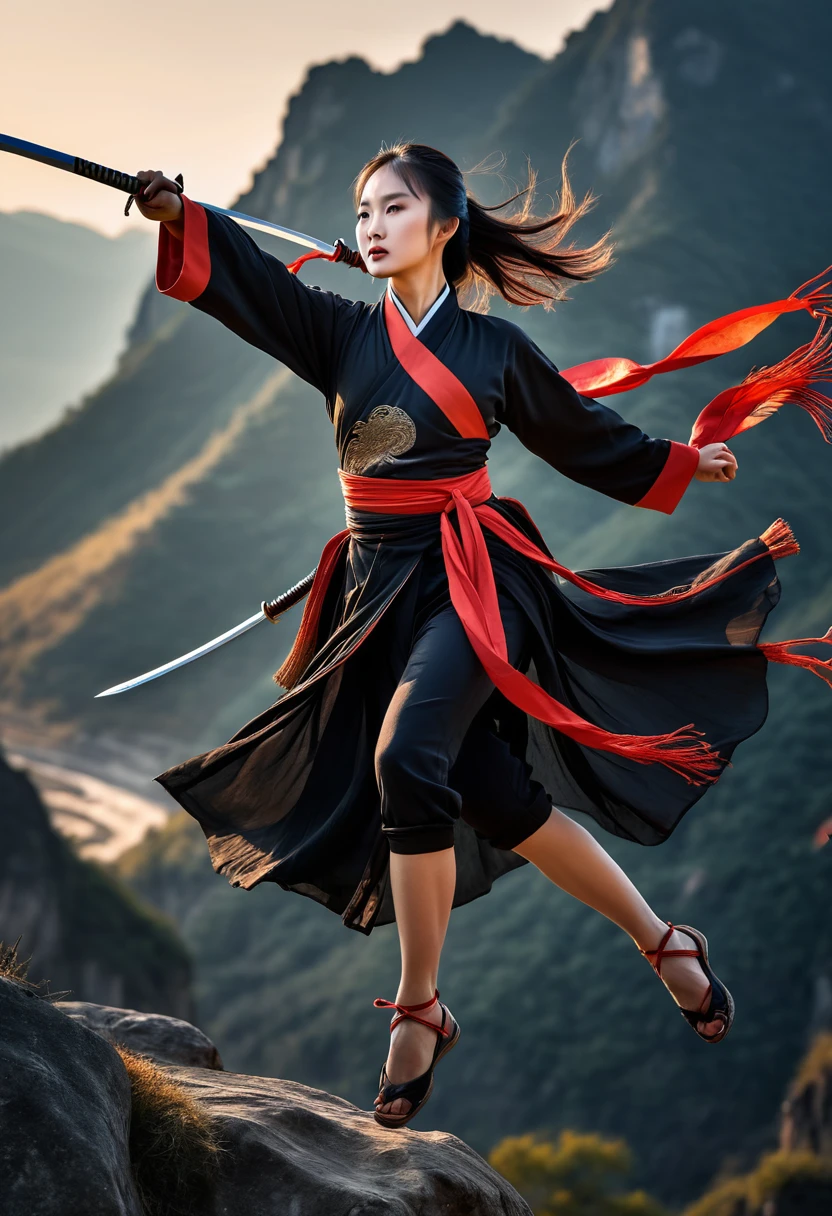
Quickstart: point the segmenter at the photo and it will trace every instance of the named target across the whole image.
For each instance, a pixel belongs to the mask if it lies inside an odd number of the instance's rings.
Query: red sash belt
[[[716,780],[721,770],[721,758],[690,724],[663,735],[645,736],[611,733],[583,719],[509,664],[494,575],[482,528],[486,527],[516,551],[598,597],[638,606],[676,602],[698,593],[765,555],[782,556],[798,550],[787,524],[778,519],[761,538],[769,547],[739,564],[687,585],[653,596],[636,596],[604,588],[573,572],[536,546],[532,541],[486,501],[493,495],[486,467],[456,478],[423,480],[374,478],[339,472],[346,505],[356,511],[403,515],[440,514],[441,541],[451,600],[471,644],[493,683],[513,704],[585,746],[613,752],[641,763],[661,762],[694,785]],[[282,684],[292,685],[314,652],[323,598],[337,559],[350,536],[348,530],[333,537],[325,549],[293,649],[278,675]],[[459,535],[451,524],[450,512],[457,511]]]

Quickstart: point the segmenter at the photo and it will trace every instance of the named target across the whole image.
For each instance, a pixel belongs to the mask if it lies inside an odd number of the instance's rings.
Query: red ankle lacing
[[[701,953],[698,947],[694,949],[686,949],[668,950],[664,947],[674,932],[676,927],[668,920],[669,929],[664,935],[656,950],[639,950],[650,961],[657,974],[661,979],[661,965],[663,957],[693,956],[699,958]],[[654,962],[650,957],[651,955],[657,955]]]
[[[420,1004],[406,1005],[388,1001],[383,998],[376,998],[373,1003],[376,1008],[393,1008],[399,1011],[399,1015],[392,1020],[390,1027],[390,1032],[402,1021],[408,1018],[428,1027],[444,1036],[448,1036],[450,1032],[447,1028],[439,1026],[415,1015],[412,1011],[425,1009],[434,1005],[439,997],[439,990],[436,989],[433,998]]]

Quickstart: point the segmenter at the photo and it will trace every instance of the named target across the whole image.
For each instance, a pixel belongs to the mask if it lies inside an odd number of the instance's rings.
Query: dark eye
[[[390,204],[388,207],[388,211],[392,209],[393,210],[398,210],[402,209],[400,205],[396,204]]]
[[[360,220],[367,217],[368,213],[366,211],[362,211],[357,214],[357,219]]]

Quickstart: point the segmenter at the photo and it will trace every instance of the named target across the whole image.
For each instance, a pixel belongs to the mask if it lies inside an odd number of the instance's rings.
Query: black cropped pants
[[[427,620],[415,639],[407,664],[385,715],[375,752],[375,771],[381,798],[382,829],[393,852],[411,854],[439,851],[454,845],[454,825],[459,816],[497,848],[511,849],[536,831],[548,819],[553,802],[542,785],[530,777],[530,765],[510,751],[508,744],[497,735],[486,703],[495,689],[479,661],[452,606],[447,606]],[[519,667],[527,666],[528,620],[512,599],[499,596],[506,637],[509,663]]]

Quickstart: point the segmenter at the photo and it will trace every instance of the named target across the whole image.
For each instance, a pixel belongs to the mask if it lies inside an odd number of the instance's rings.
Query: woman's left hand
[[[699,464],[695,476],[698,481],[718,481],[723,482],[733,480],[736,475],[738,465],[735,457],[725,443],[712,443],[701,447],[699,454]]]

